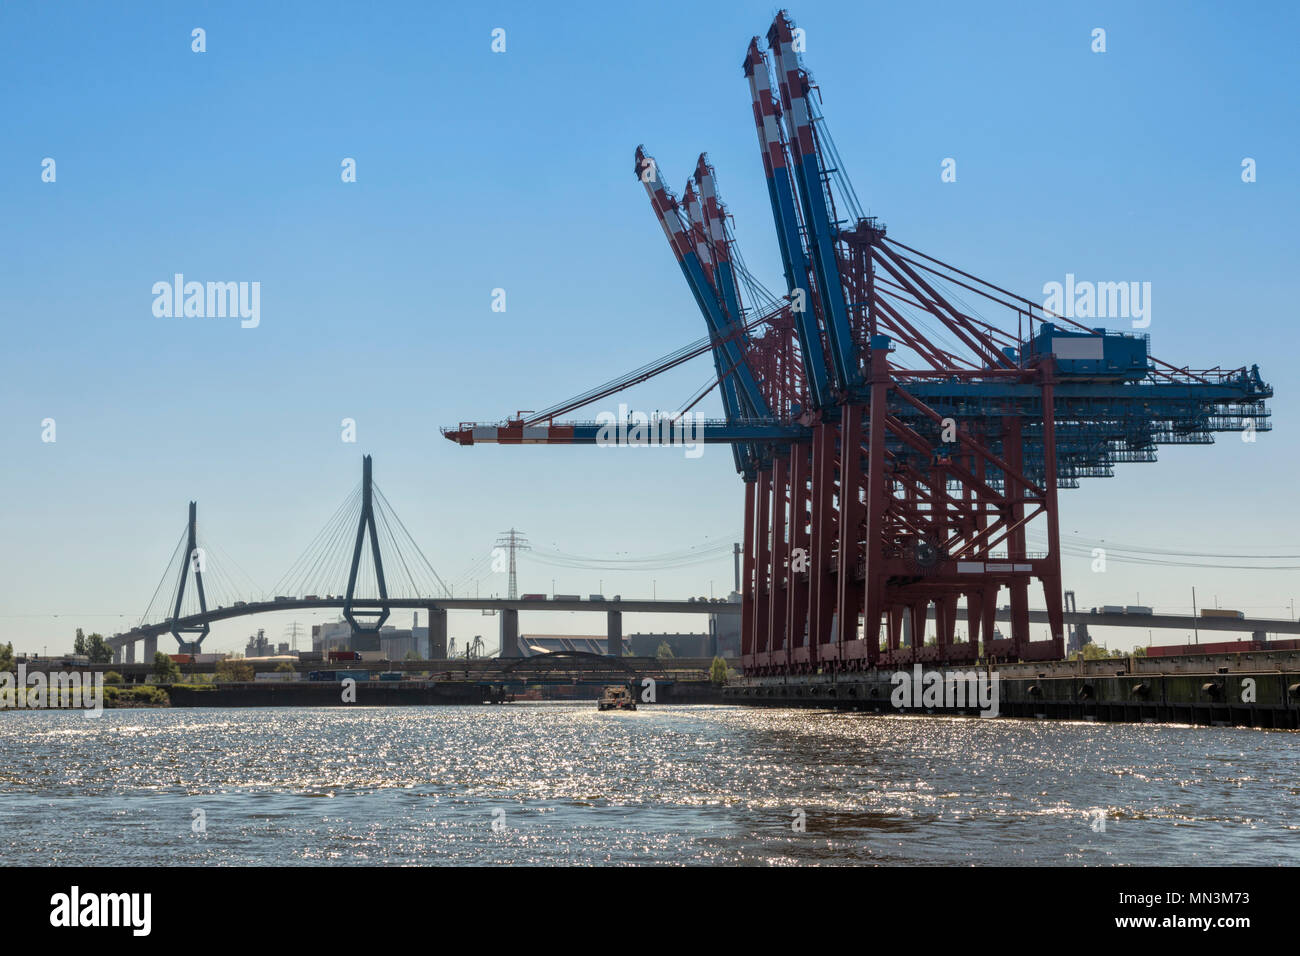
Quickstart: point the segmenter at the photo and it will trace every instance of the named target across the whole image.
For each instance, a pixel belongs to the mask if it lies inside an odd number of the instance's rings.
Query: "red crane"
[[[599,443],[597,422],[555,423],[555,418],[710,351],[726,418],[708,423],[704,440],[733,444],[745,489],[742,651],[746,673],[788,673],[986,659],[1039,660],[1064,656],[1057,487],[1076,487],[1080,478],[1109,476],[1117,462],[1154,461],[1157,443],[1210,442],[1215,431],[1268,430],[1268,387],[1256,367],[1191,371],[1149,357],[1147,337],[1084,326],[887,236],[883,223],[863,214],[812,92],[815,87],[796,50],[794,23],[781,11],[767,34],[768,50],[754,37],[743,61],[786,281],[783,300],[772,299],[740,263],[712,168],[702,155],[680,202],[660,179],[658,165],[638,147],[635,168],[707,325],[707,338],[546,411],[493,426],[465,424],[443,432],[460,443]],[[1049,618],[1049,638],[1033,642],[1029,632],[1029,594],[1037,581]],[[1011,634],[995,636],[994,621],[1001,591],[1010,594]],[[767,306],[757,316],[748,312],[738,292],[741,283]],[[935,606],[936,644],[924,644],[929,606]],[[1040,531],[1046,551],[1029,551],[1029,529]],[[967,640],[954,640],[963,603]],[[963,296],[997,315],[986,319]]]

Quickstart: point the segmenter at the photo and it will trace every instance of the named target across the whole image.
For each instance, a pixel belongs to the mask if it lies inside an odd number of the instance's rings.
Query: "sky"
[[[674,597],[727,593],[743,511],[742,484],[725,447],[689,459],[680,449],[454,446],[439,428],[548,406],[701,337],[704,325],[633,172],[633,149],[643,142],[678,188],[707,150],[749,268],[772,289],[781,285],[780,262],[741,63],[750,36],[765,34],[777,8],[767,3],[550,4],[18,3],[0,5],[0,496],[0,637],[20,651],[69,648],[75,628],[112,634],[140,620],[197,499],[201,533],[265,590],[292,564],[359,480],[362,454],[374,455],[375,479],[439,575],[474,591],[465,574],[514,526],[539,550],[521,557],[519,590]],[[792,8],[829,125],[861,202],[901,241],[1039,301],[1046,283],[1065,279],[1151,282],[1151,352],[1190,367],[1258,365],[1274,390],[1273,430],[1248,443],[1229,433],[1210,446],[1161,449],[1159,463],[1127,465],[1061,495],[1062,536],[1083,550],[1063,562],[1080,607],[1138,603],[1181,613],[1197,602],[1289,619],[1298,591],[1295,328],[1300,72],[1293,46],[1300,15],[1292,4],[1126,3],[907,4],[804,2]],[[260,283],[259,320],[157,316],[153,288],[179,272],[189,280]],[[632,407],[676,409],[712,372],[706,357],[626,393]],[[697,550],[707,561],[642,573],[554,567],[545,553],[624,559]],[[206,647],[240,650],[254,626],[278,641],[288,625],[334,619],[300,612],[217,625]],[[1094,572],[1087,551],[1100,543],[1169,552],[1189,567],[1111,562]],[[603,616],[533,613],[520,622],[524,633],[601,633]],[[495,641],[495,618],[453,613],[451,636]],[[687,619],[640,617],[624,631],[678,629]],[[1098,632],[1111,647],[1147,643],[1145,632]],[[503,573],[476,580],[481,593],[504,593]],[[955,160],[956,181],[941,181],[943,160]],[[343,419],[355,421],[356,442],[343,441]],[[715,393],[701,410],[721,414]]]

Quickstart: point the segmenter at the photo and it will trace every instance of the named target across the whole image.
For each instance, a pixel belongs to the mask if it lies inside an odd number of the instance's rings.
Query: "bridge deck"
[[[740,615],[741,604],[728,602],[649,600],[594,601],[588,600],[424,599],[393,598],[385,602],[391,608],[455,610],[540,611],[715,614],[723,616]],[[1182,615],[1095,614],[1088,612],[1065,612],[1064,619],[1067,624],[1084,624],[1100,627],[1126,627],[1181,630],[1189,634],[1195,631],[1227,631],[1274,634],[1300,634],[1300,621],[1258,618],[1205,618]],[[169,632],[173,626],[185,627],[265,613],[305,609],[342,608],[345,602],[339,597],[249,603],[238,606],[212,608],[206,613],[182,618],[177,621],[142,626],[107,639],[108,646],[115,648]],[[352,603],[358,609],[385,607],[384,601],[358,599]],[[1030,623],[1049,624],[1046,610],[1030,610]],[[997,621],[1010,622],[1010,610],[1004,607],[997,612]],[[928,617],[934,620],[934,610],[931,606]]]

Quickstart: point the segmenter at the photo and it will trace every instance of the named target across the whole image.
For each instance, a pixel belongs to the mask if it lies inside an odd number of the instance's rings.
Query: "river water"
[[[633,712],[598,713],[594,704],[517,704],[495,707],[109,710],[97,720],[66,712],[0,712],[0,863],[20,864],[624,864],[1300,864],[1300,734],[1241,729],[852,714],[723,706],[661,706]]]

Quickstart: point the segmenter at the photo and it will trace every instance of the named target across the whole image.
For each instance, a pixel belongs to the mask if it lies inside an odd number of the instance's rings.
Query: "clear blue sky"
[[[204,533],[269,589],[357,481],[362,453],[374,454],[377,480],[441,574],[454,579],[512,525],[543,547],[583,555],[649,555],[732,538],[742,523],[742,487],[723,448],[692,461],[669,449],[459,448],[441,438],[438,427],[543,407],[699,337],[704,327],[632,171],[633,148],[644,142],[676,185],[707,149],[750,267],[774,289],[781,275],[741,61],[749,36],[765,33],[776,8],[769,3],[695,4],[129,4],[21,2],[0,6],[0,323],[0,494],[0,636],[22,650],[67,646],[75,626],[110,633],[133,623],[147,604],[195,497]],[[1250,445],[1224,435],[1215,446],[1161,450],[1161,459],[1063,493],[1063,535],[1195,552],[1297,554],[1295,302],[1300,14],[1289,4],[1128,3],[927,5],[810,2],[792,6],[835,138],[860,197],[897,238],[1031,297],[1063,277],[1152,282],[1152,352],[1195,367],[1257,363],[1276,390],[1274,431]],[[1298,573],[1117,565],[1099,575],[1072,557],[1065,572],[1082,605],[1138,602],[1179,610],[1197,596],[1262,615],[1288,616]],[[731,559],[645,577],[559,570],[523,561],[520,589],[615,593],[677,596],[730,590]],[[243,330],[236,319],[155,318],[151,285],[180,272],[191,279],[261,282],[261,326]],[[710,374],[705,359],[630,394],[642,408],[674,408]],[[602,618],[524,620],[524,631],[599,632]],[[455,636],[495,635],[493,619],[452,618]],[[215,630],[210,647],[242,648],[250,623]],[[678,620],[632,620],[628,630],[676,627]],[[357,420],[358,443],[340,442],[342,418]],[[958,182],[940,183],[943,158],[957,159]],[[339,181],[343,157],[357,160],[357,183]],[[1241,182],[1242,158],[1257,160],[1258,182]],[[206,29],[207,53],[191,52],[192,28]],[[1093,28],[1107,30],[1107,53],[1090,51]],[[41,442],[42,419],[56,419],[57,442]],[[490,311],[495,287],[507,289],[507,312]],[[41,182],[43,158],[56,160],[57,182]],[[506,53],[489,49],[495,27],[506,29]],[[262,622],[277,639],[285,622]]]

